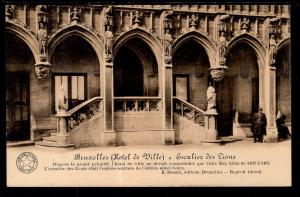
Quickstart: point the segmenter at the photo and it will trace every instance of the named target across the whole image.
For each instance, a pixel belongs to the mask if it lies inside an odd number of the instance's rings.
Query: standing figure
[[[207,90],[207,103],[208,101],[207,107],[207,111],[214,109],[215,109],[216,105],[216,96],[215,89],[212,85],[211,81],[209,84],[209,86]]]
[[[266,129],[267,121],[266,116],[263,112],[263,109],[261,108],[259,108],[257,113],[254,114],[253,119],[253,125],[254,139],[254,143],[258,142],[262,143],[263,141],[263,135],[267,134],[266,133]]]
[[[269,44],[270,56],[270,64],[273,65],[275,64],[276,55],[277,49],[277,45],[276,41],[275,36],[273,33],[270,38]]]
[[[171,55],[172,41],[173,41],[172,36],[169,32],[169,29],[166,29],[166,32],[164,36],[165,46],[165,56],[170,57]]]
[[[288,139],[288,138],[290,135],[289,129],[288,128],[285,123],[286,116],[284,114],[280,116],[280,117],[276,119],[276,123],[278,132],[278,141],[282,141]]]
[[[66,103],[67,99],[66,100],[65,94],[65,90],[63,86],[60,87],[57,97],[58,99],[58,110],[61,111],[65,111],[66,109],[66,105],[65,107]]]
[[[111,30],[110,31],[111,26],[109,25],[108,24],[107,29],[105,33],[105,54],[109,57],[111,57],[112,53],[112,44],[113,34]]]
[[[38,36],[40,51],[40,55],[46,55],[46,51],[47,39],[47,32],[46,27],[43,22],[40,22],[39,25]]]
[[[219,52],[220,60],[224,60],[226,57],[226,49],[227,51],[226,41],[225,32],[221,32],[220,39],[220,45]]]

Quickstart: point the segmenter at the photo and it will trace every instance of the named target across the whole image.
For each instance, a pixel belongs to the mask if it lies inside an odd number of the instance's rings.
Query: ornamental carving
[[[225,66],[216,66],[218,67],[211,68],[210,71],[211,76],[213,80],[217,82],[221,81],[224,78],[225,74],[225,70],[228,68]]]
[[[173,27],[172,22],[173,11],[165,11],[163,14],[163,21],[165,31],[166,29],[170,29],[170,31]]]
[[[230,16],[228,15],[223,15],[220,17],[219,30],[218,28],[219,34],[219,38],[218,55],[218,64],[221,66],[225,66],[226,61],[227,49],[227,37],[229,37],[231,33],[231,27]]]
[[[49,76],[51,69],[51,65],[47,62],[40,62],[36,64],[35,67],[35,72],[37,76],[37,78],[43,80],[47,79],[48,75]]]
[[[38,27],[37,38],[39,42],[39,57],[41,62],[47,62],[48,60],[47,48],[48,32],[48,19],[47,6],[43,5],[38,5],[37,8],[37,19]]]
[[[241,23],[241,32],[244,33],[245,33],[249,32],[250,28],[250,20],[244,17]]]
[[[81,9],[76,7],[76,6],[72,9],[71,13],[70,18],[71,16],[71,21],[74,23],[78,23],[80,21],[81,17]]]
[[[112,27],[113,24],[112,17],[113,19],[112,14],[112,6],[107,6],[109,7],[106,7],[102,10],[104,10],[104,17],[105,17],[104,21],[105,31],[109,25],[110,26]]]
[[[221,16],[220,17],[220,21],[218,25],[218,26],[219,35],[221,36],[222,32],[225,37],[226,37],[230,35],[231,33],[231,25],[230,18],[232,18],[228,15],[223,15]]]
[[[13,18],[14,11],[15,7],[14,5],[6,5],[5,8],[5,14],[6,20],[9,20]]]
[[[113,38],[114,36],[112,30],[113,21],[112,18],[112,7],[110,6],[104,8],[104,18],[105,16],[104,23],[105,32],[104,36],[105,54],[105,58],[108,62],[112,61],[112,48]]]
[[[269,63],[271,66],[275,66],[276,60],[277,48],[278,50],[277,43],[277,39],[279,39],[281,33],[280,26],[281,25],[280,20],[279,18],[273,18],[269,20],[269,37],[270,35],[269,42]]]
[[[140,13],[140,12],[136,10],[134,13],[134,15],[132,19],[133,28],[134,27],[138,27],[142,25],[142,13]]]
[[[193,14],[191,17],[189,24],[189,28],[191,31],[195,30],[198,24],[198,15],[197,17]]]

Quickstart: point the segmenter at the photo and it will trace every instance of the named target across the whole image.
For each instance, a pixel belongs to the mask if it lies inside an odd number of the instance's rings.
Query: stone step
[[[55,142],[49,141],[38,141],[40,142],[35,142],[35,146],[41,148],[49,149],[54,150],[68,150],[73,149],[75,148],[74,144],[59,144]]]
[[[57,134],[57,132],[55,130],[54,132],[50,132],[50,136],[56,136]]]
[[[42,137],[43,141],[47,141],[56,142],[56,134],[55,136],[51,135],[52,136],[48,136]]]

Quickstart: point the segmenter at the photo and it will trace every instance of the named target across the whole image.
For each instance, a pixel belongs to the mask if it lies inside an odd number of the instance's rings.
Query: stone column
[[[265,91],[265,111],[267,119],[267,126],[266,131],[267,129],[266,141],[271,142],[277,141],[277,133],[276,120],[275,122],[276,116],[276,68],[269,65],[266,69],[266,83],[264,93]]]
[[[172,64],[165,64],[165,78],[164,76],[165,84],[164,88],[165,94],[165,128],[168,129],[173,129],[172,118]]]
[[[162,81],[162,85],[163,93],[162,98],[163,106],[164,114],[163,112],[164,118],[163,122],[164,128],[164,138],[163,136],[164,143],[173,144],[174,144],[175,139],[174,141],[175,136],[173,128],[173,118],[172,105],[173,101],[172,88],[172,50],[173,36],[171,35],[172,25],[172,16],[173,12],[167,11],[166,11],[162,13],[164,36],[163,49],[162,53],[164,58],[162,64],[164,65],[162,68],[162,72],[163,72],[161,76]]]
[[[113,120],[113,64],[111,63],[106,62],[105,69],[105,108],[106,116],[105,121],[106,119],[106,125],[105,129],[108,130],[112,130],[114,129]]]
[[[267,58],[267,65],[265,71],[265,73],[266,80],[264,92],[265,92],[265,108],[267,119],[267,126],[266,130],[267,134],[266,141],[271,142],[273,142],[277,140],[277,130],[275,118],[276,118],[276,68],[275,68],[277,49],[277,40],[279,37],[281,33],[280,28],[280,18],[271,18],[273,19],[269,19],[269,44]]]
[[[104,64],[104,106],[105,110],[104,121],[105,125],[104,128],[103,145],[116,145],[117,143],[116,134],[114,130],[114,102],[113,98],[114,94],[113,69],[113,44],[114,35],[112,31],[113,22],[112,11],[112,6],[108,6],[103,9],[104,15],[104,27],[105,31],[104,36],[104,55],[105,59]]]
[[[173,111],[172,113],[173,107],[172,105],[173,101],[172,90],[172,64],[165,63],[164,68],[164,77],[162,77],[164,81],[163,92],[164,90],[164,95],[162,98],[162,102],[164,102],[164,127],[165,131],[164,132],[164,143],[173,144],[174,144],[174,139],[173,120]]]

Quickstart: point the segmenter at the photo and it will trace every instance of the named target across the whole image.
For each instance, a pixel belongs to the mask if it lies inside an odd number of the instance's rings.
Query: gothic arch
[[[173,56],[179,47],[187,41],[190,40],[194,40],[203,47],[207,54],[209,59],[210,65],[210,67],[214,67],[216,63],[216,60],[217,48],[213,41],[206,36],[201,33],[197,31],[191,31],[187,33],[174,40],[174,42],[172,48],[172,56]]]
[[[83,26],[77,24],[73,24],[75,25],[68,26],[58,31],[53,35],[51,37],[48,42],[49,52],[49,57],[50,61],[56,46],[61,42],[71,36],[75,35],[79,36],[88,42],[92,47],[98,56],[99,61],[100,65],[103,59],[104,59],[103,54],[103,47],[102,42],[98,36],[93,32],[87,28]]]
[[[139,38],[147,44],[150,48],[154,54],[156,58],[158,66],[161,59],[163,48],[163,47],[159,40],[153,36],[153,35],[141,28],[134,28],[122,34],[118,37],[116,39],[113,44],[113,56],[115,56],[120,47],[132,38]]]
[[[247,44],[253,48],[259,61],[260,62],[262,63],[261,66],[265,65],[266,49],[262,42],[260,41],[256,38],[251,35],[246,33],[247,34],[242,34],[232,39],[228,44],[228,52],[236,45],[241,42],[247,43]]]
[[[30,49],[35,60],[36,63],[37,61],[38,63],[39,59],[38,42],[34,36],[26,29],[14,23],[10,22],[6,22],[6,31],[12,33],[18,37],[23,41],[25,42],[25,43],[29,48]]]
[[[289,37],[282,40],[278,43],[278,51],[287,45],[290,44],[290,38]]]

